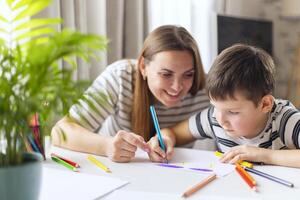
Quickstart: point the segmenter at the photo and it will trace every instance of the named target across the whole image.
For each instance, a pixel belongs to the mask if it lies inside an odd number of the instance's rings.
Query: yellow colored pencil
[[[240,163],[239,161],[239,164],[245,167],[252,168],[253,168],[253,164],[249,162],[245,161],[241,161]],[[218,151],[215,151],[215,155],[218,157],[220,157],[224,154]]]
[[[92,155],[88,155],[87,158],[88,160],[103,170],[108,173],[111,173],[110,169],[107,167],[93,156]]]

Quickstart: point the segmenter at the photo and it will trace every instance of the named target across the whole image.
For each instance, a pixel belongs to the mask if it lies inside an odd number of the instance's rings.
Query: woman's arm
[[[66,116],[56,123],[56,124],[53,128],[51,133],[52,139],[52,144],[57,146],[62,147],[73,150],[83,152],[106,156],[106,152],[107,146],[112,138],[102,136],[94,133],[83,127],[79,125],[71,119]],[[66,140],[63,139],[65,135]]]
[[[69,149],[82,152],[95,154],[109,157],[112,161],[119,162],[128,162],[135,156],[135,152],[139,147],[143,150],[148,152],[150,148],[148,146],[144,141],[142,137],[130,132],[123,131],[119,131],[115,137],[103,136],[94,133],[84,128],[66,116],[58,122],[53,128],[51,133],[53,145],[54,145]],[[62,139],[64,138],[62,134],[65,134],[66,140]]]

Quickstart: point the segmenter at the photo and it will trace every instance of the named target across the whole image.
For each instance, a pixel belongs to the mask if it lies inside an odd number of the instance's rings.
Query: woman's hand
[[[249,161],[256,162],[260,162],[267,163],[269,159],[268,158],[271,154],[271,150],[257,147],[242,145],[240,146],[236,146],[232,148],[221,157],[220,161],[222,162],[234,164],[235,163],[246,160]]]
[[[166,152],[163,151],[159,145],[159,142],[157,136],[153,136],[148,142],[149,145],[151,149],[151,151],[147,153],[151,161],[156,162],[165,162],[169,160],[173,157],[174,149],[174,145],[171,139],[167,137],[163,136],[163,140],[166,147]]]
[[[112,161],[117,162],[130,162],[135,156],[136,149],[139,148],[149,153],[150,152],[150,148],[148,144],[144,141],[143,137],[142,137],[131,132],[127,132],[122,130],[120,132],[119,130],[115,137],[111,138],[110,138],[108,146],[106,148],[106,154]]]

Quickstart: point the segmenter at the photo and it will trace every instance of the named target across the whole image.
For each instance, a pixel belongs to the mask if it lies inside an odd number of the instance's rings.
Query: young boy
[[[300,112],[289,102],[285,100],[274,99],[272,93],[274,86],[274,64],[272,58],[264,51],[256,47],[240,44],[236,44],[224,50],[215,60],[207,78],[207,90],[212,106],[195,115],[173,127],[166,129],[162,129],[163,138],[167,149],[166,153],[160,149],[156,137],[152,138],[149,142],[152,148],[149,156],[152,161],[162,162],[166,159],[171,159],[173,152],[173,146],[186,144],[197,139],[210,138],[214,139],[220,151],[225,152],[221,160],[223,162],[235,163],[241,160],[245,160],[269,164],[296,167],[300,167]]]

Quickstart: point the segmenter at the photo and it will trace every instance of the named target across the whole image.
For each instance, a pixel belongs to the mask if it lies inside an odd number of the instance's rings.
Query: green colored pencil
[[[71,170],[77,172],[78,171],[77,168],[64,161],[57,157],[53,156],[51,156],[51,159],[57,163],[62,165]]]

